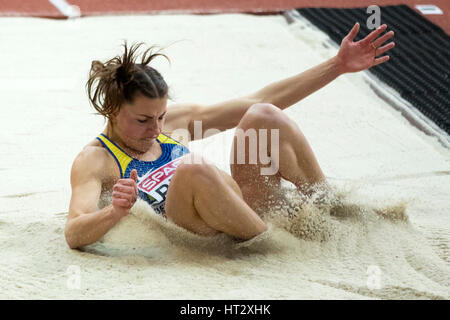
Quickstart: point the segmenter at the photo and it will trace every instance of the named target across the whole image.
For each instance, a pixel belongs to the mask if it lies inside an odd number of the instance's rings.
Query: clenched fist
[[[137,172],[135,169],[131,171],[130,178],[118,180],[116,184],[113,186],[112,199],[112,203],[114,210],[119,216],[120,218],[127,215],[129,211],[136,201],[138,196],[137,179]]]

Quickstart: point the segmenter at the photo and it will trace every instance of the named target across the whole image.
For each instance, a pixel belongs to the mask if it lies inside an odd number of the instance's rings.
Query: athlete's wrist
[[[111,204],[108,208],[107,215],[113,226],[118,223],[121,219],[123,217],[128,214],[128,212],[129,210],[122,209],[124,208],[119,208]]]

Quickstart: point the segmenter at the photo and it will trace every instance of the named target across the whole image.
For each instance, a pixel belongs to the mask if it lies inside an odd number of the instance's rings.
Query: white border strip
[[[394,90],[370,72],[366,71],[365,74],[365,80],[378,96],[388,103],[395,109],[401,112],[402,115],[414,126],[428,135],[436,137],[443,146],[450,149],[450,136],[430,119],[408,101],[401,97],[399,93]]]
[[[77,18],[81,16],[81,11],[79,7],[78,6],[69,4],[66,0],[49,0],[50,3],[54,6],[65,16],[69,18]]]
[[[420,11],[423,15],[430,15],[434,14],[441,15],[443,14],[443,11],[438,7],[434,5],[415,5],[415,8]]]

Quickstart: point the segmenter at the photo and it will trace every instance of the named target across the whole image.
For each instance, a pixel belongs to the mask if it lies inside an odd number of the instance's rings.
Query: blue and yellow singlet
[[[184,146],[180,143],[161,133],[156,140],[160,145],[162,149],[162,153],[160,157],[153,161],[142,161],[134,158],[125,153],[121,148],[102,133],[96,137],[113,157],[119,167],[121,178],[130,178],[130,174],[133,169],[137,169],[138,179],[137,184],[139,191],[139,197],[144,200],[152,206],[156,213],[161,214],[165,213],[165,201],[170,181],[177,167],[181,160],[181,156],[189,153],[189,149]]]

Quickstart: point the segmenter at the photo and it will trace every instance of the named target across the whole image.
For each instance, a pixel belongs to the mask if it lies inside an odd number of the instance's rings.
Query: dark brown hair
[[[170,99],[166,82],[158,71],[148,65],[156,56],[164,56],[170,63],[170,59],[164,54],[158,53],[160,50],[153,54],[152,51],[156,46],[152,46],[145,51],[142,56],[141,63],[136,63],[136,52],[143,43],[133,44],[129,49],[126,40],[123,45],[124,51],[123,56],[117,56],[103,63],[97,60],[93,61],[91,67],[86,87],[90,102],[98,113],[108,118],[115,114],[119,111],[123,103],[128,102],[132,102],[134,97],[138,93],[150,98],[162,98],[167,96]]]

